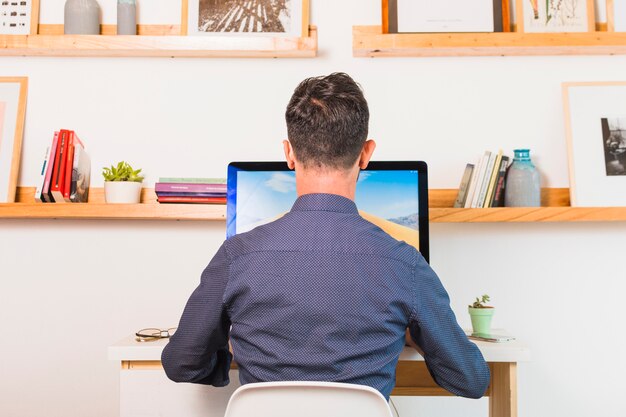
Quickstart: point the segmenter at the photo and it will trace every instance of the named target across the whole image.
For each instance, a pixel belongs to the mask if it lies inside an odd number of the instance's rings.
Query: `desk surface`
[[[167,343],[168,339],[162,339],[150,342],[137,342],[134,336],[129,336],[109,347],[108,352],[108,356],[109,360],[122,361],[160,361],[163,348]],[[530,349],[519,340],[509,341],[510,342],[497,343],[478,341],[473,341],[478,346],[487,362],[522,362],[530,360]],[[400,356],[400,361],[424,361],[423,357],[412,348],[406,346]],[[499,330],[494,330],[494,333],[501,334],[506,332]]]

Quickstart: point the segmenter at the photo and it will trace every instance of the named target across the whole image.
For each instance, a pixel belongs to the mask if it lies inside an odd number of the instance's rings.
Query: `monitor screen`
[[[398,240],[402,240],[420,250],[425,259],[428,260],[428,217],[427,170],[425,162],[370,162],[367,169],[360,172],[356,189],[355,202],[362,217],[375,224]],[[279,162],[234,162],[229,165],[228,174],[227,224],[227,239],[238,233],[248,232],[258,226],[274,221],[289,211],[297,198],[295,172],[288,169],[287,164]]]

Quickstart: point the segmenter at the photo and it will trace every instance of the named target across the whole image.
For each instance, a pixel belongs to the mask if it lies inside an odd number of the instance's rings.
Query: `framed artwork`
[[[563,92],[568,152],[571,206],[587,207],[626,206],[626,82],[589,82],[585,83],[563,83]]]
[[[594,0],[516,0],[517,32],[534,33],[553,33],[576,32],[591,32],[595,31],[595,17]]]
[[[0,0],[0,35],[36,35],[38,30],[39,10],[39,4],[40,0]]]
[[[27,90],[27,77],[0,77],[0,203],[14,202],[16,191],[25,118]]]
[[[455,33],[468,32],[509,32],[510,28],[509,0],[382,0],[383,33]]]
[[[607,16],[607,23],[608,31],[617,32],[626,32],[626,0],[606,0]]]
[[[309,37],[309,0],[183,0],[183,16],[187,16],[187,35],[253,35],[261,36]]]

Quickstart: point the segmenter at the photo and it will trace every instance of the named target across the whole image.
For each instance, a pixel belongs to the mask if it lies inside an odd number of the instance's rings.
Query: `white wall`
[[[20,179],[21,186],[34,186],[42,154],[55,128],[74,128],[85,142],[94,165],[93,187],[103,185],[98,168],[123,158],[145,169],[148,184],[163,176],[223,176],[228,161],[281,159],[281,141],[286,135],[282,114],[293,89],[304,77],[345,70],[363,85],[372,110],[371,137],[378,140],[377,159],[424,159],[430,166],[432,188],[456,188],[466,162],[474,161],[484,151],[528,146],[543,175],[544,186],[568,187],[568,179],[560,86],[562,81],[625,80],[626,57],[501,57],[398,59],[356,59],[351,56],[351,25],[379,23],[379,0],[313,0],[312,22],[319,26],[319,57],[315,59],[110,59],[0,58],[0,76],[25,75],[30,78],[27,121]],[[97,221],[0,221],[0,416],[116,416],[118,407],[118,365],[106,359],[106,346],[144,326],[175,326],[189,293],[224,237],[224,223]],[[623,256],[625,223],[562,224],[436,224],[431,227],[432,263],[448,289],[461,325],[470,325],[465,306],[474,296],[488,292],[497,308],[494,325],[508,329],[532,347],[533,361],[519,366],[519,416],[624,416],[626,409],[622,398],[626,343],[620,302],[626,289]],[[397,398],[400,416],[484,416],[487,408],[486,400]],[[55,24],[64,0],[43,0],[42,22]]]

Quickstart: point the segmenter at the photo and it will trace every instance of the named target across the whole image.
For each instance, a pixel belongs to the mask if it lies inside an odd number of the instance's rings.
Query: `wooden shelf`
[[[226,57],[257,58],[300,58],[315,57],[317,53],[317,28],[311,25],[308,37],[223,36],[150,36],[146,35],[128,36],[102,35],[0,35],[0,56],[43,56],[66,57],[199,57],[203,58]]]
[[[537,55],[609,55],[626,54],[626,33],[605,32],[599,31],[587,33],[518,33],[514,32],[484,33],[432,33],[382,34],[382,26],[353,26],[353,56],[358,57],[425,57],[448,56],[514,56]]]
[[[225,221],[226,213],[225,205],[184,204],[157,204],[153,189],[143,189],[142,204],[121,205],[104,203],[103,191],[100,187],[90,190],[90,202],[86,204],[49,204],[35,203],[33,199],[35,189],[31,187],[20,187],[17,193],[16,203],[0,204],[0,219],[104,219],[163,220]],[[484,223],[507,222],[578,222],[601,221],[626,221],[626,207],[602,207],[598,208],[570,207],[569,189],[565,188],[542,189],[542,207],[520,208],[457,209],[452,206],[457,193],[457,189],[430,189],[429,194],[429,211],[431,223]]]
[[[16,196],[16,203],[0,204],[0,219],[109,219],[132,220],[183,220],[206,221],[225,221],[226,215],[226,205],[194,204],[159,204],[153,189],[143,189],[141,204],[106,204],[104,201],[103,188],[95,188],[90,190],[90,202],[85,204],[74,203],[60,204],[56,203],[48,204],[34,202],[35,187],[19,187]]]

